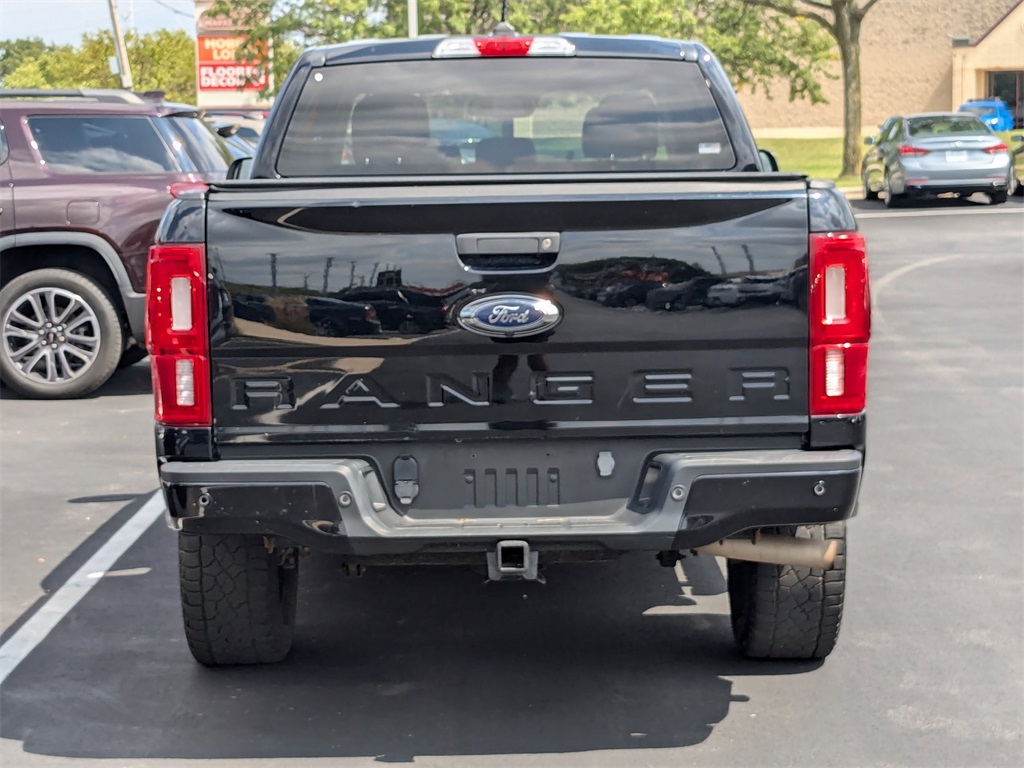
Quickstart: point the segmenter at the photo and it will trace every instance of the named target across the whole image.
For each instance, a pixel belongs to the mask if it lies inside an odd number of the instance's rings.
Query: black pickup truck
[[[503,35],[355,42],[306,51],[282,89],[246,176],[182,195],[167,210],[148,264],[148,334],[155,388],[159,471],[171,526],[178,532],[182,600],[188,646],[207,665],[271,662],[285,657],[292,643],[299,561],[309,552],[333,553],[350,569],[379,565],[476,564],[494,580],[539,578],[549,563],[608,559],[626,551],[650,551],[666,567],[691,554],[727,557],[734,635],[743,653],[760,658],[821,658],[837,639],[845,584],[845,520],[855,513],[864,459],[866,374],[870,316],[865,246],[848,204],[831,185],[776,171],[770,155],[759,153],[723,68],[701,44],[639,37]]]

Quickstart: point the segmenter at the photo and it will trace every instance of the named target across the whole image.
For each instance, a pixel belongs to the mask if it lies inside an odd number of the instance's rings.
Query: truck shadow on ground
[[[282,664],[259,668],[206,669],[193,663],[182,640],[173,541],[157,522],[7,680],[2,689],[2,738],[21,741],[27,752],[81,758],[278,758],[364,756],[384,762],[411,762],[416,756],[560,753],[580,751],[680,747],[702,742],[738,701],[726,676],[800,673],[817,664],[755,664],[735,655],[715,573],[687,569],[687,595],[711,595],[717,610],[710,614],[683,592],[674,571],[657,566],[649,556],[631,556],[609,563],[549,568],[547,584],[487,583],[469,568],[376,568],[359,578],[344,578],[335,560],[312,557],[303,562],[299,625],[293,654]]]

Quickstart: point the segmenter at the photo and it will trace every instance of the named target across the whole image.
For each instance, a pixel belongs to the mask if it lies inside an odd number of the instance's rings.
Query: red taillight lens
[[[490,37],[486,38],[475,38],[474,42],[481,56],[524,56],[528,54],[533,41],[533,37]]]
[[[205,248],[200,245],[157,245],[150,249],[147,276],[147,308],[146,341],[151,357],[156,419],[160,424],[176,426],[207,426],[212,425],[206,283]]]
[[[210,187],[202,182],[193,181],[189,182],[173,182],[168,186],[168,190],[172,197],[176,199],[189,192],[205,192]]]
[[[833,416],[859,413],[865,409],[868,347],[870,336],[870,299],[865,241],[857,232],[811,234],[809,243],[811,274],[809,307],[810,323],[810,411],[812,416]]]
[[[901,145],[898,150],[901,156],[908,156],[917,157],[929,154],[930,151],[908,145]]]
[[[986,147],[983,151],[987,153],[994,154],[1008,151],[1008,146],[1004,143],[1001,142],[997,144],[989,147]]]

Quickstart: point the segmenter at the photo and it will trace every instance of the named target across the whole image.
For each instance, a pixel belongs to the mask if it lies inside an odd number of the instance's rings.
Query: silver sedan
[[[871,148],[864,157],[861,174],[865,197],[873,200],[884,194],[886,205],[893,207],[913,198],[946,193],[955,193],[965,196],[978,192],[986,193],[992,204],[1002,204],[1013,191],[1015,180],[1008,146],[975,116],[961,113],[929,113],[890,118],[884,125],[879,137],[869,137],[865,141]]]

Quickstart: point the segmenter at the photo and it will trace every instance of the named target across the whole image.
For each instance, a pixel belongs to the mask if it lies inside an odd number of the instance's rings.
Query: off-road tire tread
[[[846,557],[845,523],[840,522],[817,526],[802,526],[797,529],[797,536],[823,538],[837,541],[837,554],[833,566],[826,570],[728,560],[728,583],[734,637],[741,651],[748,657],[766,659],[821,659],[829,655],[835,647],[841,623],[845,587]]]
[[[0,365],[4,383],[23,397],[39,399],[70,399],[82,397],[94,391],[108,381],[118,367],[124,343],[124,331],[117,308],[103,287],[87,276],[69,269],[45,268],[24,273],[13,279],[0,292],[0,320],[5,312],[8,302],[33,287],[52,286],[71,290],[82,295],[94,311],[100,324],[101,338],[99,356],[88,371],[64,384],[50,385],[27,380],[13,368],[5,353],[0,350]]]
[[[297,587],[297,569],[283,569],[279,564],[280,552],[268,553],[261,536],[231,534],[221,535],[179,533],[179,571],[185,634],[189,649],[199,663],[210,666],[270,663],[282,660],[291,650]]]

